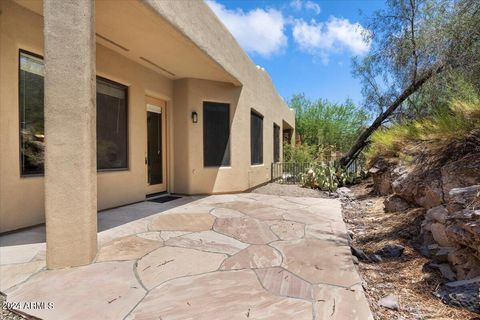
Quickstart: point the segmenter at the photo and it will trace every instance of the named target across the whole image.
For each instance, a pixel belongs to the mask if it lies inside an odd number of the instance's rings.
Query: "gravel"
[[[329,198],[328,194],[322,191],[306,188],[301,187],[298,185],[291,185],[275,183],[269,183],[265,185],[252,190],[252,192],[270,195],[286,196],[299,197],[306,197],[325,198]]]

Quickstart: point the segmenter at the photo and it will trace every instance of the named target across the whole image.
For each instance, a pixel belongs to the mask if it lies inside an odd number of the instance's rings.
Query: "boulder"
[[[369,173],[373,180],[373,184],[374,190],[377,194],[384,195],[388,195],[393,193],[392,186],[393,181],[403,174],[406,169],[404,166],[394,163],[382,158],[376,160],[374,165],[370,168]]]
[[[369,171],[370,175],[372,176],[374,187],[375,192],[381,195],[387,195],[392,193],[392,189],[391,185],[392,181],[390,173],[391,172],[387,169],[381,169],[377,167],[372,167]]]
[[[451,222],[451,224],[445,228],[445,233],[449,240],[460,245],[466,246],[476,251],[475,256],[480,259],[480,221],[461,221],[457,221]]]
[[[385,197],[384,204],[385,212],[400,212],[405,210],[411,207],[409,203],[405,200],[399,196],[395,194],[391,195],[389,195],[386,199]]]
[[[395,244],[389,244],[387,245],[386,245],[381,249],[375,252],[375,254],[382,256],[380,257],[391,258],[399,257],[402,255],[405,248],[401,245]]]
[[[477,152],[477,154],[470,154],[458,160],[449,163],[445,165],[441,168],[441,172],[443,188],[443,192],[445,196],[446,200],[449,200],[449,193],[452,189],[457,188],[461,188],[474,185],[480,185],[480,156]]]
[[[392,295],[387,295],[378,301],[378,305],[386,308],[394,310],[398,310],[399,308],[399,304],[398,299],[396,296]]]
[[[437,206],[427,210],[425,217],[427,221],[434,222],[442,223],[443,224],[445,223],[447,218],[448,212],[444,205],[440,205],[442,206]]]
[[[356,257],[361,260],[368,260],[368,258],[366,254],[361,249],[350,246],[352,255]]]
[[[437,297],[441,298],[443,302],[447,304],[465,308],[473,312],[480,313],[479,293],[480,291],[480,277],[474,279],[468,280],[449,282],[439,288],[435,294]]]
[[[458,280],[462,280],[475,278],[480,276],[480,260],[475,257],[474,252],[471,248],[466,247],[462,247],[453,251],[448,254],[448,260],[450,264],[453,268],[456,274]]]
[[[368,257],[370,261],[375,262],[382,262],[383,260],[380,255],[376,254],[369,254]]]
[[[427,172],[421,172],[418,168],[414,170],[405,170],[392,184],[392,191],[407,201],[428,209],[441,205],[444,201],[443,197],[443,193],[440,170],[434,170]]]
[[[461,188],[454,188],[449,191],[448,196],[448,211],[452,213],[463,209],[471,207],[475,203],[480,202],[480,184]]]
[[[438,262],[448,262],[448,256],[453,250],[454,252],[454,248],[450,247],[442,247],[444,248],[439,248],[438,250],[433,257],[434,260]]]
[[[435,241],[436,242],[441,246],[446,247],[452,246],[452,244],[447,236],[446,231],[445,225],[437,222],[431,224],[430,229],[430,230]]]

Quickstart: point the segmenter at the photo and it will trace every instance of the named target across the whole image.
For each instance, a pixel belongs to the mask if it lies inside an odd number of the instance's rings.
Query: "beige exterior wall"
[[[38,54],[43,55],[42,17],[8,0],[0,2],[2,12],[0,22],[0,148],[0,232],[42,223],[45,221],[44,208],[44,177],[20,177],[19,160],[18,64],[19,48]],[[102,46],[97,44],[97,75],[129,86],[128,132],[129,142],[129,169],[125,171],[97,172],[98,210],[144,200],[147,179],[145,167],[146,139],[146,125],[145,94],[170,101],[173,94],[173,81],[162,76]]]
[[[242,86],[222,82],[189,78],[176,79],[165,76],[97,43],[96,56],[97,75],[129,86],[128,132],[129,142],[129,169],[125,171],[101,172],[97,174],[98,210],[144,200],[146,193],[146,126],[145,95],[166,100],[169,126],[169,178],[168,191],[176,193],[195,194],[235,192],[243,191],[265,182],[270,178],[270,164],[273,158],[273,122],[282,127],[283,120],[294,127],[294,115],[278,95],[267,73],[256,68],[252,62],[205,4],[200,1],[148,2],[159,19],[164,19],[180,31],[189,42],[195,44],[195,51],[199,48],[232,76],[241,82]],[[18,67],[18,50],[22,49],[43,55],[42,16],[27,9],[9,0],[0,1],[0,122],[0,232],[7,231],[44,222],[44,177],[20,177],[19,164]],[[203,168],[203,101],[225,102],[230,104],[231,128],[231,166],[223,168]],[[264,164],[255,166],[250,166],[250,112],[252,108],[264,116]],[[195,125],[191,120],[191,111],[197,111],[200,120]]]

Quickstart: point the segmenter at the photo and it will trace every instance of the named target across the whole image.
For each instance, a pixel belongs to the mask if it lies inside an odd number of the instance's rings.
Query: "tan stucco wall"
[[[170,1],[146,0],[151,9],[164,18],[243,84],[243,87],[234,87],[203,80],[175,80],[175,112],[181,109],[185,112],[174,119],[187,125],[188,132],[178,130],[175,140],[191,147],[187,157],[176,157],[177,174],[188,175],[188,179],[183,180],[180,186],[177,181],[175,191],[185,193],[208,193],[242,191],[267,181],[270,177],[270,165],[273,159],[273,125],[274,121],[283,130],[283,120],[294,127],[294,114],[278,94],[267,72],[258,69],[215,15],[202,0]],[[203,168],[202,147],[202,101],[230,102],[232,122],[231,131],[231,168]],[[264,116],[264,165],[250,166],[250,112],[252,108]],[[188,120],[192,111],[199,113],[199,123],[195,124]]]
[[[175,192],[191,194],[217,193],[243,191],[270,180],[270,165],[273,160],[273,122],[282,127],[282,121],[287,115],[281,105],[272,104],[272,99],[276,96],[268,96],[268,92],[252,90],[252,86],[238,87],[228,84],[211,81],[195,79],[184,79],[175,81],[174,88],[175,114],[175,159],[176,168],[175,175],[176,181]],[[230,140],[231,165],[227,167],[214,168],[210,167],[203,168],[203,101],[221,102],[230,104],[231,131]],[[250,114],[251,108],[263,115],[263,136],[264,154],[263,165],[250,166]],[[266,76],[264,72],[260,71],[256,75],[256,83],[263,81]],[[192,111],[197,111],[199,118],[197,123],[192,123],[191,118]]]
[[[273,122],[282,127],[283,120],[294,127],[294,115],[278,95],[268,74],[256,67],[212,12],[202,1],[147,1],[155,13],[179,30],[192,46],[199,48],[225,70],[231,73],[242,85],[189,78],[171,80],[97,43],[96,64],[98,75],[129,86],[129,171],[98,172],[98,210],[143,200],[146,193],[146,170],[144,161],[146,152],[146,118],[144,97],[147,95],[166,100],[169,119],[169,192],[192,194],[219,193],[243,191],[268,181],[270,177],[270,164],[273,158]],[[39,54],[43,54],[42,17],[8,0],[2,0],[0,4],[1,14],[0,21],[0,232],[44,222],[44,212],[43,177],[20,178],[19,167],[18,104],[18,52],[20,48]],[[203,168],[203,101],[230,102],[231,128],[231,166],[227,168]],[[264,116],[264,164],[255,166],[250,166],[250,112],[252,108]],[[198,123],[192,124],[191,111],[196,111],[200,117]]]
[[[23,49],[43,56],[42,17],[8,0],[0,2],[0,9],[2,13],[0,17],[0,163],[0,232],[37,224],[44,222],[44,177],[20,177],[19,166],[18,72],[18,50]],[[145,156],[146,148],[146,116],[144,99],[147,94],[170,102],[173,95],[173,82],[166,78],[108,49],[97,44],[97,74],[104,77],[129,86],[129,107],[128,111],[129,127],[129,171],[98,172],[98,210],[144,200],[146,184]],[[173,104],[168,103],[170,109]]]

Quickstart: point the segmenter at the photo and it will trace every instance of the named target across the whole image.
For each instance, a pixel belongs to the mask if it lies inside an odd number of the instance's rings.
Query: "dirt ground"
[[[251,192],[272,195],[284,196],[301,197],[329,198],[328,193],[319,190],[304,188],[298,185],[294,185],[274,183],[269,183],[265,185],[252,190]]]
[[[444,281],[438,272],[425,266],[430,261],[414,249],[416,243],[424,213],[423,209],[410,209],[404,212],[390,213],[385,213],[383,206],[384,197],[373,195],[372,190],[372,182],[368,180],[351,188],[356,197],[355,201],[344,201],[344,215],[348,228],[353,234],[353,246],[361,249],[367,254],[372,253],[387,244],[402,244],[405,248],[404,254],[400,258],[385,259],[377,263],[359,263],[358,267],[365,284],[366,293],[375,319],[419,319],[480,320],[480,315],[458,308],[446,305],[433,294],[439,285]],[[400,309],[395,311],[377,305],[378,300],[390,294],[394,295],[399,299]]]

